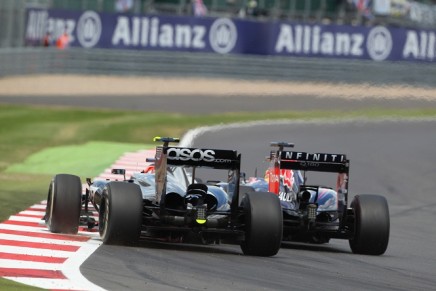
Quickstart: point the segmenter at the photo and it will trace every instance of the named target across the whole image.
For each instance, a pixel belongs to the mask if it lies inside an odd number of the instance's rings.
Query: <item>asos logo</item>
[[[190,160],[195,161],[200,161],[213,162],[215,159],[214,154],[215,156],[215,151],[211,150],[206,150],[183,148],[169,148],[167,152],[167,158],[170,160],[175,160],[186,161]]]

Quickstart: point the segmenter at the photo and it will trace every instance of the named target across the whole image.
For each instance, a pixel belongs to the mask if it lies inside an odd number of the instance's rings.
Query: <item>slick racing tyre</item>
[[[349,240],[349,244],[353,253],[371,255],[382,255],[386,250],[388,245],[390,230],[390,222],[388,204],[385,198],[379,195],[366,194],[364,195],[356,195],[353,200],[350,206],[354,211],[355,218],[354,225],[354,237]]]
[[[99,232],[104,244],[116,244],[123,245],[132,244],[138,241],[140,236],[142,220],[142,211],[143,207],[142,194],[140,187],[136,184],[124,182],[109,182],[106,186],[103,193],[103,198],[100,205],[99,222]]]
[[[78,176],[66,174],[58,174],[53,179],[50,185],[48,194],[46,220],[47,225],[50,231],[56,233],[77,234],[79,225],[81,208],[82,186],[80,179]]]
[[[276,255],[280,248],[283,234],[283,220],[282,209],[278,197],[272,193],[264,192],[251,192],[244,195],[241,205],[243,207],[245,220],[245,239],[241,244],[241,249],[245,255],[262,256],[271,256]]]

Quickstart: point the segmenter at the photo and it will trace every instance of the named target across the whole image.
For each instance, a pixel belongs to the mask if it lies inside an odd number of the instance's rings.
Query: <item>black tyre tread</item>
[[[282,209],[278,197],[274,194],[267,192],[251,192],[245,194],[242,201],[242,206],[244,209],[245,214],[246,230],[245,241],[241,243],[241,249],[245,255],[262,256],[273,256],[277,254],[281,245],[283,233],[283,218]]]
[[[47,224],[50,231],[56,233],[77,234],[79,226],[81,208],[82,186],[81,180],[78,176],[67,174],[58,174],[52,180],[49,191],[48,204],[48,217]]]
[[[102,204],[100,208],[100,226],[99,228],[101,237],[104,244],[114,244],[127,245],[137,242],[140,236],[142,220],[142,210],[143,208],[142,193],[139,186],[133,183],[121,182],[111,182],[107,184],[103,195]],[[107,221],[105,218],[106,212],[109,208],[109,216]],[[108,202],[110,207],[106,207]]]
[[[390,221],[388,204],[386,198],[380,195],[368,194],[363,194],[355,196],[350,206],[354,209],[355,215],[355,234],[353,238],[349,240],[349,244],[353,253],[371,255],[380,255],[384,254],[388,246],[390,231]]]

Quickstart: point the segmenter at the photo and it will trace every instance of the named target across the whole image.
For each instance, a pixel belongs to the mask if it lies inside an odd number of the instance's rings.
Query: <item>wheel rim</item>
[[[109,218],[109,200],[110,199],[106,198],[104,200],[104,210],[102,219],[103,221],[102,237],[105,237],[107,233],[108,229],[109,222],[108,224]]]
[[[51,229],[53,216],[54,206],[54,186],[55,188],[54,182],[53,182],[50,188],[51,188],[50,191],[49,208],[50,211],[49,216],[48,222],[47,222]]]

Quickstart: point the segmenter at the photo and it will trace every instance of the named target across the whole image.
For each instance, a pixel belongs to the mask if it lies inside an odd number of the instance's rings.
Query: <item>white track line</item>
[[[33,209],[40,209],[45,211],[46,207],[46,205],[44,204],[36,204],[30,207]]]
[[[14,230],[30,232],[41,233],[51,233],[45,226],[41,225],[41,227],[26,226],[9,224],[0,223],[0,229]]]
[[[11,240],[15,241],[30,242],[43,243],[50,244],[63,245],[80,246],[84,244],[84,242],[67,240],[52,239],[44,238],[34,237],[30,235],[24,235],[4,234],[0,233],[0,239]]]
[[[21,247],[2,245],[1,248],[1,252],[13,254],[20,254],[27,255],[40,256],[53,257],[66,258],[74,254],[75,254],[75,252],[63,251],[58,250],[42,249],[37,248]],[[4,267],[6,266],[1,266]]]
[[[30,269],[47,270],[61,270],[63,264],[55,263],[48,263],[38,262],[26,261],[14,260],[4,259],[0,259],[0,267],[15,268],[19,269],[20,268]]]
[[[11,221],[31,222],[36,223],[43,225],[45,225],[45,221],[40,218],[32,217],[23,216],[11,215],[8,220]]]
[[[44,215],[44,213],[39,211],[25,210],[20,212],[19,213],[19,214],[28,215],[37,215],[41,217],[41,219]]]
[[[94,284],[88,280],[82,275],[80,271],[80,267],[83,263],[91,254],[95,252],[102,243],[99,237],[99,233],[96,233],[95,237],[82,246],[74,255],[69,257],[66,262],[62,265],[62,271],[65,276],[74,282],[75,286],[78,286],[80,290],[94,290],[92,291],[106,290]]]

